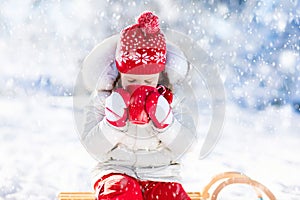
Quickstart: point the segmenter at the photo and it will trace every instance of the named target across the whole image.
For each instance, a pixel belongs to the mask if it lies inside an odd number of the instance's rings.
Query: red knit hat
[[[158,17],[151,12],[145,12],[140,15],[137,21],[137,23],[123,30],[121,34],[116,53],[116,64],[117,68],[121,73],[134,74],[153,74],[161,72],[165,69],[166,57],[166,43],[164,35],[160,32]]]

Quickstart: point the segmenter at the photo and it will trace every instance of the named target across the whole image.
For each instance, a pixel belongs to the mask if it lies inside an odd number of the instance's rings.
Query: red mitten
[[[127,110],[129,103],[130,96],[128,92],[120,88],[118,88],[106,99],[105,104],[105,113],[107,122],[116,127],[123,127],[126,125],[127,117],[128,117]]]
[[[153,123],[156,127],[161,129],[166,127],[172,123],[173,119],[173,115],[172,110],[170,104],[172,101],[173,96],[171,92],[171,91],[164,87],[163,93],[159,92],[161,88],[158,87],[158,92],[152,92],[147,98],[146,101],[146,110]]]
[[[128,108],[129,116],[129,121],[134,124],[147,124],[150,120],[150,119],[147,112],[146,113],[145,105],[147,96],[153,92],[156,92],[157,94],[157,89],[153,87],[149,86],[141,86],[134,90],[133,92],[130,99],[130,103]]]
[[[170,104],[171,104],[173,99],[173,95],[172,91],[168,88],[162,85],[159,85],[157,88],[158,92],[166,98],[166,99],[169,103]]]

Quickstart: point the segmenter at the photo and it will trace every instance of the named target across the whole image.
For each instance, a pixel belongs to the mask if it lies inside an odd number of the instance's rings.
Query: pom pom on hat
[[[137,21],[140,27],[141,28],[142,28],[144,32],[149,34],[153,34],[159,31],[160,31],[158,17],[156,16],[151,12],[143,12],[145,13],[141,14]]]
[[[117,46],[116,57],[116,64],[117,68],[121,73],[134,74],[153,74],[161,72],[165,69],[166,57],[166,43],[164,35],[160,32],[158,17],[151,12],[145,12],[140,15],[137,21],[137,23],[123,30],[121,33],[120,39]]]

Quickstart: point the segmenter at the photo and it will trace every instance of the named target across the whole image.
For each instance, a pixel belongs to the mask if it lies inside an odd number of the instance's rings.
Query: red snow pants
[[[123,174],[116,173],[112,173],[104,176],[98,181],[96,182],[95,187],[96,192],[97,200],[190,200],[190,198],[183,188],[181,184],[174,182],[167,182],[145,181],[141,181],[127,175]]]

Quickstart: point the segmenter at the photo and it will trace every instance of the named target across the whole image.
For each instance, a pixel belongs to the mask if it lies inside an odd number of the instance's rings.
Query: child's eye
[[[152,78],[150,79],[146,79],[144,82],[148,84],[151,84],[156,80]]]
[[[150,84],[154,81],[152,80],[145,80],[145,83]]]
[[[128,79],[127,81],[130,83],[133,83],[137,80],[133,79]]]

